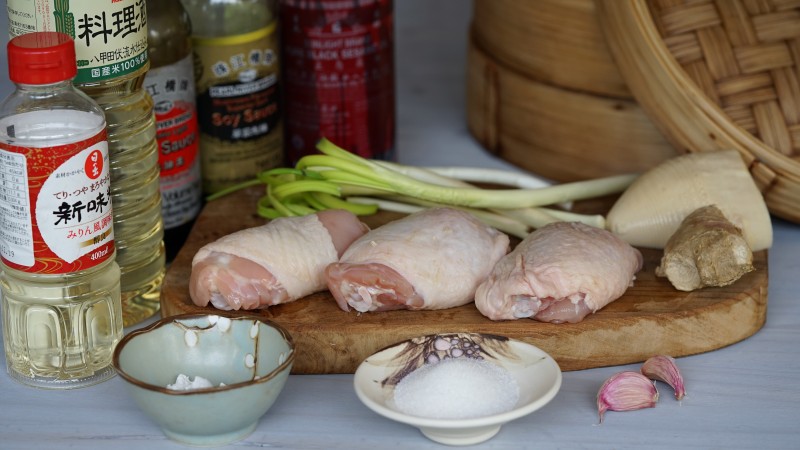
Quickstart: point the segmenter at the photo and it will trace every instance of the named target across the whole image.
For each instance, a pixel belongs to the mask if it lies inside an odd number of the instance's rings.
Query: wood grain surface
[[[633,286],[619,299],[577,324],[549,324],[526,319],[514,321],[494,322],[481,315],[473,304],[440,311],[394,311],[371,313],[343,312],[328,291],[315,294],[288,304],[275,306],[259,312],[288,330],[296,342],[297,354],[293,374],[352,373],[365,358],[378,350],[402,340],[422,335],[444,332],[477,332],[503,335],[536,345],[551,355],[565,371],[639,362],[655,354],[668,354],[676,357],[711,351],[745,339],[759,330],[766,320],[768,276],[767,252],[759,252],[754,255],[755,271],[746,275],[731,286],[705,289],[688,293],[675,290],[667,280],[653,275],[661,255],[661,250],[642,249],[645,263]],[[201,246],[231,232],[265,223],[255,212],[255,204],[264,189],[252,188],[207,204],[197,221],[185,245],[168,269],[161,296],[162,316],[195,313],[214,313],[214,307],[198,307],[191,302],[188,289],[192,258]],[[362,220],[373,228],[401,216],[393,213],[381,212]]]

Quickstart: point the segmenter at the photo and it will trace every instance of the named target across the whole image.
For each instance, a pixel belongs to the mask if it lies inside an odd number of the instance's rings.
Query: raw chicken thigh
[[[399,309],[420,310],[444,309],[463,305],[473,301],[475,289],[486,278],[497,261],[508,252],[509,239],[505,234],[483,224],[468,213],[451,208],[432,208],[389,223],[369,232],[354,242],[342,256],[339,262],[330,265],[326,270],[327,285],[342,310],[349,311],[350,307],[362,312]]]
[[[506,320],[524,318],[533,318],[540,321],[556,323],[581,321],[587,314],[595,312],[623,294],[632,283],[637,272],[642,269],[643,259],[640,252],[613,234],[605,230],[579,223],[559,222],[547,225],[533,232],[497,264],[489,278],[478,287],[475,298],[476,306],[482,314],[493,320]]]
[[[201,248],[193,258],[190,285],[190,295],[195,305],[206,306],[209,302],[216,308],[225,310],[256,309],[292,301],[325,289],[324,268],[335,261],[353,241],[369,230],[353,213],[342,210],[328,210],[305,216],[274,219],[265,225],[239,231],[223,237]]]

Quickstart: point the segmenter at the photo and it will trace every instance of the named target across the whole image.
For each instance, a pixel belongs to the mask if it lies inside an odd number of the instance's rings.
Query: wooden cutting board
[[[666,279],[655,277],[654,272],[661,256],[661,250],[643,249],[644,267],[624,296],[577,324],[551,324],[525,320],[494,322],[481,315],[473,304],[440,311],[394,311],[371,313],[343,312],[328,292],[318,293],[289,304],[275,306],[258,312],[287,329],[295,340],[297,351],[293,374],[352,373],[365,358],[384,347],[412,337],[443,332],[474,332],[504,335],[535,345],[549,353],[565,371],[639,362],[657,354],[667,354],[677,357],[715,350],[751,336],[763,326],[766,318],[768,276],[766,251],[754,254],[755,270],[728,287],[705,289],[688,293],[675,290]],[[231,232],[263,224],[265,220],[255,214],[256,202],[263,192],[263,188],[252,188],[210,203],[202,211],[185,245],[167,270],[161,297],[162,315],[166,317],[179,314],[216,312],[213,307],[198,307],[190,301],[188,287],[192,258],[201,246]],[[382,212],[362,219],[373,228],[398,218],[400,214]]]

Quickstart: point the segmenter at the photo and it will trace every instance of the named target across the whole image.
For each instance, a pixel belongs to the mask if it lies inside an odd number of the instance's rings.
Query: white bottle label
[[[114,254],[114,244],[108,149],[105,129],[94,136],[76,143],[46,147],[19,146],[0,143],[0,159],[2,166],[0,189],[0,208],[2,220],[0,232],[0,254],[5,264],[12,268],[31,273],[68,273],[90,268],[106,260]]]
[[[0,150],[0,212],[0,254],[2,258],[23,266],[34,266],[32,229],[29,225],[30,221],[30,199],[28,190],[27,165],[25,155]]]
[[[145,78],[144,87],[153,99],[156,121],[160,171],[160,188],[162,196],[162,213],[164,228],[170,229],[189,222],[198,215],[202,206],[202,195],[198,127],[195,99],[194,71],[191,54],[173,64],[149,70]]]

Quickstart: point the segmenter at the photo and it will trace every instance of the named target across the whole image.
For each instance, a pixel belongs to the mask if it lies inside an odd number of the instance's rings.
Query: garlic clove
[[[619,411],[628,411],[646,408],[655,407],[659,396],[655,383],[640,373],[631,371],[624,371],[616,374],[606,380],[599,390],[597,396],[597,404],[601,424],[606,410]]]
[[[675,361],[671,356],[663,355],[658,355],[650,358],[641,366],[641,373],[645,376],[651,379],[664,382],[673,388],[676,400],[681,400],[685,395],[685,390],[684,381]]]

